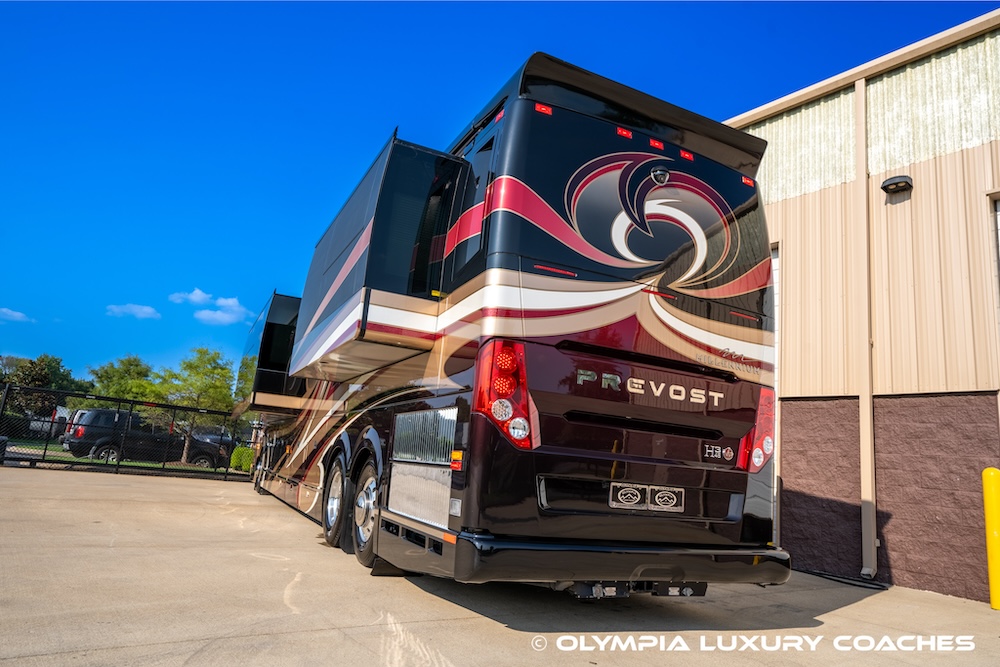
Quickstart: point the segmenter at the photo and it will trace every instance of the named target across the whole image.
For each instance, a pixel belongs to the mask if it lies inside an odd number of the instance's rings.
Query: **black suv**
[[[67,424],[62,440],[63,449],[78,457],[87,457],[110,463],[126,460],[156,462],[179,461],[183,455],[184,436],[145,418],[140,414],[121,410],[101,408],[78,409]],[[229,454],[223,443],[200,440],[197,434],[191,440],[188,459],[191,464],[206,468],[228,467]]]

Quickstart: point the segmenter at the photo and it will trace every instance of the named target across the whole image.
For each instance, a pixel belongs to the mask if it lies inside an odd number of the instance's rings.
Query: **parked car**
[[[215,444],[220,448],[220,452],[224,450],[227,457],[231,455],[234,448],[240,445],[240,437],[234,439],[227,433],[196,431],[193,435],[194,438],[202,442]]]
[[[184,435],[146,418],[141,414],[118,409],[98,408],[84,408],[76,411],[68,423],[62,438],[63,449],[80,458],[85,457],[111,463],[121,460],[156,462],[178,461],[182,458],[185,439]],[[205,468],[228,467],[229,453],[224,445],[193,435],[187,459],[190,463]]]

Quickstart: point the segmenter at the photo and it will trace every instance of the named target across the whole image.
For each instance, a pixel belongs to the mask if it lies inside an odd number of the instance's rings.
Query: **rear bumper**
[[[62,445],[62,449],[69,452],[77,458],[88,457],[92,451],[93,447],[93,444],[89,442],[85,442],[71,441],[64,438]]]
[[[493,581],[532,582],[585,581],[650,581],[779,584],[786,582],[790,575],[790,558],[789,553],[777,547],[719,548],[690,548],[638,545],[585,545],[551,542],[522,542],[461,533],[456,542],[455,580],[468,583],[483,583]]]

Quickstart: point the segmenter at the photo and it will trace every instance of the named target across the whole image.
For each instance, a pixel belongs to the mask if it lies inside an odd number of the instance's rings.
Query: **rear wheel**
[[[111,464],[115,464],[119,462],[120,458],[120,453],[118,449],[111,445],[106,444],[97,447],[94,453],[93,458],[99,461]]]
[[[325,539],[328,544],[335,547],[340,545],[343,531],[346,494],[346,466],[343,454],[338,452],[334,457],[327,472],[327,476],[324,489],[323,518],[322,524]]]
[[[371,568],[375,562],[374,541],[376,526],[376,519],[377,473],[373,464],[369,461],[364,467],[357,483],[354,506],[353,542],[355,555],[359,562],[367,568]]]
[[[191,462],[194,465],[203,468],[215,468],[214,460],[208,455],[203,454],[195,457]]]

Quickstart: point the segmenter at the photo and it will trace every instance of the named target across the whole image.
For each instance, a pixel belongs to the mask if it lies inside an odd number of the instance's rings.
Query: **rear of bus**
[[[513,301],[495,309],[492,329],[506,335],[483,338],[477,355],[461,511],[450,527],[459,532],[455,578],[471,582],[503,580],[547,583],[588,598],[637,592],[700,594],[707,582],[783,583],[789,576],[789,555],[775,545],[773,321],[768,239],[754,175],[764,143],[589,74],[585,84],[601,83],[599,95],[551,76],[525,79],[518,98],[506,100],[483,228],[487,271],[519,284]]]

